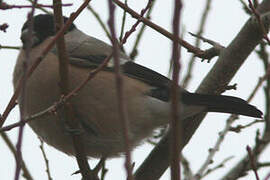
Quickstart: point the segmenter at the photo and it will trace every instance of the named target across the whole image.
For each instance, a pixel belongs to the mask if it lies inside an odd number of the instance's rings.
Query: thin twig
[[[107,174],[108,170],[109,169],[106,169],[105,165],[105,161],[102,166],[101,172],[101,176],[100,180],[105,180],[105,175]]]
[[[190,36],[191,34],[192,36],[197,38],[203,41],[204,42],[209,44],[213,46],[213,49],[217,51],[216,53],[219,54],[220,54],[220,53],[225,47],[223,46],[219,43],[210,39],[206,38],[201,35],[199,35],[189,32]]]
[[[238,133],[242,131],[241,130],[252,126],[253,125],[258,123],[262,123],[266,122],[263,120],[257,119],[253,121],[252,122],[245,125],[238,125],[235,127],[230,127],[229,131],[230,129],[230,131]]]
[[[140,20],[137,20],[135,24],[132,26],[130,30],[126,32],[124,37],[121,41],[123,44],[126,43],[127,38],[134,32],[136,31],[136,29],[140,22]],[[143,17],[144,15],[151,6],[152,2],[152,0],[149,0],[145,8],[141,10],[140,16]]]
[[[115,28],[114,16],[115,14],[115,6],[112,1],[113,0],[108,0],[109,10],[110,17],[109,18],[108,23],[111,33],[113,49],[113,54],[115,74],[116,84],[117,93],[118,109],[119,118],[122,126],[123,140],[124,140],[126,157],[125,165],[127,173],[127,180],[132,180],[133,178],[132,174],[131,159],[129,129],[127,111],[126,107],[125,96],[123,86],[123,78],[120,69],[119,48],[116,35]]]
[[[33,3],[32,5],[10,5],[6,3],[2,2],[0,4],[0,8],[1,10],[5,10],[17,8],[17,9],[26,8],[32,8],[34,3],[34,6],[36,9],[36,7],[47,8],[53,8],[53,6],[52,5],[48,5],[38,4],[33,2]],[[61,6],[72,6],[72,4],[61,4]]]
[[[148,26],[172,40],[174,39],[174,35],[169,32],[156,24],[155,24],[146,18],[142,17],[141,15],[137,13],[126,5],[118,0],[113,0],[117,5],[126,11],[133,17],[139,20]],[[202,50],[193,46],[184,40],[178,37],[177,39],[178,43],[179,43],[189,51],[187,52],[191,52],[193,53],[198,57],[200,57],[204,59],[209,59],[213,58],[212,54],[209,55]]]
[[[245,1],[243,0],[239,0],[242,5],[245,12],[249,15],[253,14],[252,13],[252,12],[249,8]]]
[[[6,49],[15,50],[19,50],[22,48],[19,46],[10,46],[0,45],[0,49]]]
[[[143,36],[144,31],[145,33],[146,26],[147,25],[143,24],[140,29],[136,38],[135,42],[131,51],[129,55],[129,56],[133,61],[138,54],[138,47],[139,43],[141,40]],[[148,11],[145,17],[146,19],[150,19],[151,13],[153,9],[154,5],[154,4],[156,1],[157,0],[152,0],[151,6],[150,6]]]
[[[48,178],[48,180],[53,180],[53,178],[51,176],[49,165],[49,161],[45,152],[44,147],[44,143],[42,139],[40,138],[39,137],[40,142],[40,146],[39,146],[41,150],[43,158],[45,162],[46,167],[46,171]]]
[[[119,41],[123,41],[122,40],[124,34],[126,19],[126,14],[127,14],[125,10],[123,12],[122,21],[120,35],[119,37]],[[125,0],[125,4],[127,5],[127,0]]]
[[[88,5],[87,8],[95,17],[100,25],[104,31],[106,35],[110,40],[111,38],[111,36],[106,26],[101,19],[98,13],[93,9],[91,5]]]
[[[260,180],[258,174],[257,169],[255,163],[256,165],[255,161],[256,157],[254,157],[254,153],[253,155],[251,148],[248,146],[247,145],[246,149],[248,152],[249,159],[251,167],[255,175],[256,179],[256,180]]]
[[[183,170],[184,179],[189,180],[191,180],[193,176],[193,173],[191,168],[190,167],[190,163],[186,157],[182,154],[181,153],[181,156],[182,170],[183,168],[182,172]]]
[[[225,158],[221,163],[212,168],[210,168],[201,176],[204,177],[205,177],[211,173],[217,170],[218,169],[219,169],[225,166],[225,163],[232,159],[234,157],[232,156]]]
[[[40,6],[36,6],[36,9],[38,9],[42,11],[47,14],[51,14],[53,13],[49,11],[44,8],[45,7]],[[29,1],[31,4],[32,2],[32,6],[34,1],[32,0],[31,0],[26,0]]]

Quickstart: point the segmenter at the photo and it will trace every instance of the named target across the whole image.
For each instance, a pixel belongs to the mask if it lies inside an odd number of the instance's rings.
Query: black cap
[[[51,14],[41,14],[33,17],[33,30],[35,34],[35,35],[39,42],[38,42],[35,44],[34,45],[40,44],[42,42],[47,38],[55,35],[54,18],[55,17]],[[23,32],[24,30],[28,28],[29,24],[29,20],[24,23],[24,24],[21,31]],[[71,25],[67,31],[68,32],[72,30],[77,27],[73,24],[71,24]],[[64,23],[69,19],[66,17],[64,17]]]

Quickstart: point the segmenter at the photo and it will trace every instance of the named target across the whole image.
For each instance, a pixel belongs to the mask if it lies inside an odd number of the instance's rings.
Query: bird
[[[117,92],[113,61],[112,60],[72,98],[70,99],[77,122],[78,121],[82,135],[82,140],[87,157],[117,157],[125,152],[125,145],[122,130],[122,126],[119,118],[117,102]],[[143,140],[152,135],[154,130],[165,125],[169,124],[171,117],[171,97],[170,92],[172,81],[168,78],[148,68],[131,61],[129,57],[120,50],[120,68],[123,75],[123,87],[124,91],[129,132],[128,136],[131,148],[132,149],[141,144]],[[71,91],[80,85],[88,76],[89,72],[98,67],[112,52],[112,46],[100,40],[81,32],[73,23],[64,35],[67,52],[69,60],[69,90]],[[23,115],[28,116],[41,112],[60,100],[62,95],[59,84],[60,80],[58,69],[58,54],[55,46],[53,47],[32,74],[26,81],[25,88],[24,101],[21,100],[21,94],[18,99],[19,109],[24,102]],[[190,93],[179,85],[181,95],[179,99],[179,103],[181,107],[180,115],[182,120],[202,112],[215,112],[237,114],[257,118],[262,118],[263,113],[258,109],[241,98],[231,96]],[[24,62],[26,59],[30,67],[39,55],[47,46],[56,33],[54,29],[54,19],[53,15],[47,14],[40,14],[33,17],[33,26],[28,19],[24,24],[21,31],[21,40],[23,45],[17,58],[13,74],[13,84],[16,88],[23,74]],[[61,110],[56,113],[48,113],[47,116],[41,116],[32,121],[28,122],[29,125],[38,136],[48,144],[61,151],[69,155],[75,155],[71,135],[67,126]],[[26,45],[29,40],[27,36],[30,28],[32,28],[32,45],[30,49],[29,56],[26,57]],[[64,17],[64,23],[68,18]]]

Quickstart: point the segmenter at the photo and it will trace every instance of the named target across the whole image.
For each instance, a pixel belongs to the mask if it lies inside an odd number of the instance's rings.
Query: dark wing
[[[99,66],[106,58],[106,57],[110,55],[112,51],[112,47],[106,43],[95,38],[87,35],[77,29],[65,35],[66,44],[67,52],[68,50],[70,64],[86,68],[95,68]],[[170,85],[171,80],[164,76],[152,70],[140,65],[130,61],[129,57],[124,54],[125,53],[120,52],[120,63],[122,71],[125,75],[143,82],[150,85],[152,88],[147,94],[150,96],[154,97],[163,101],[169,101]],[[104,70],[110,71],[114,71],[114,64],[112,59]],[[55,48],[51,52],[57,53]]]
[[[131,77],[142,81],[154,87],[168,87],[168,84],[169,86],[171,80],[164,76],[152,70],[141,65],[135,63],[131,61],[129,61],[121,65],[122,70],[124,74]]]

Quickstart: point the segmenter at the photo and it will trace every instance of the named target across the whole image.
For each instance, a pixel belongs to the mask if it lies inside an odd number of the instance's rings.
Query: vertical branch
[[[180,113],[179,99],[181,98],[180,90],[178,85],[179,79],[180,67],[181,69],[180,60],[180,48],[177,39],[179,36],[180,16],[182,5],[182,4],[181,0],[175,0],[174,3],[173,27],[173,46],[172,50],[173,72],[173,76],[171,92],[171,98],[172,118],[170,123],[171,125],[171,134],[170,153],[171,175],[171,179],[174,180],[179,180],[180,178],[180,159],[179,148],[182,140],[181,140],[183,136],[183,129],[180,117],[179,115]]]
[[[69,90],[69,62],[65,44],[64,33],[56,42],[58,55],[59,59],[59,64],[60,84],[61,92],[64,96],[68,94]],[[94,174],[90,173],[90,168],[88,163],[87,160],[82,139],[82,134],[80,133],[71,133],[71,137],[73,141],[74,152],[75,152],[78,165],[80,169],[80,172],[85,180],[94,179]],[[62,114],[69,128],[78,130],[80,129],[79,124],[75,116],[75,112],[74,112],[71,104],[67,102],[64,106],[64,112]],[[58,31],[63,27],[64,23],[63,21],[61,0],[53,0],[55,23],[56,32],[57,31]]]
[[[129,126],[126,108],[125,109],[126,105],[124,99],[124,94],[123,89],[124,91],[123,80],[122,75],[120,70],[119,49],[119,45],[116,36],[115,28],[114,23],[114,16],[115,6],[112,1],[113,0],[108,0],[109,8],[109,12],[110,16],[108,22],[111,33],[113,49],[113,54],[115,69],[116,86],[117,90],[118,111],[119,115],[119,119],[121,122],[122,126],[122,130],[125,146],[126,154],[126,158],[125,165],[127,172],[127,178],[128,180],[132,180],[133,179],[132,175],[131,158],[130,148],[129,135]]]
[[[23,65],[22,84],[22,88],[20,96],[20,121],[23,123],[19,126],[18,141],[17,139],[16,149],[17,153],[16,164],[15,176],[14,179],[17,180],[19,179],[20,172],[21,168],[22,160],[22,154],[21,150],[23,138],[23,133],[25,122],[25,113],[27,110],[25,106],[25,91],[27,80],[28,63],[27,61],[30,57],[30,53],[33,42],[32,40],[33,30],[33,17],[35,9],[35,5],[37,4],[37,0],[34,0],[31,11],[32,12],[28,13],[29,28],[28,35],[28,40],[24,48],[25,48],[25,58],[23,61]]]

